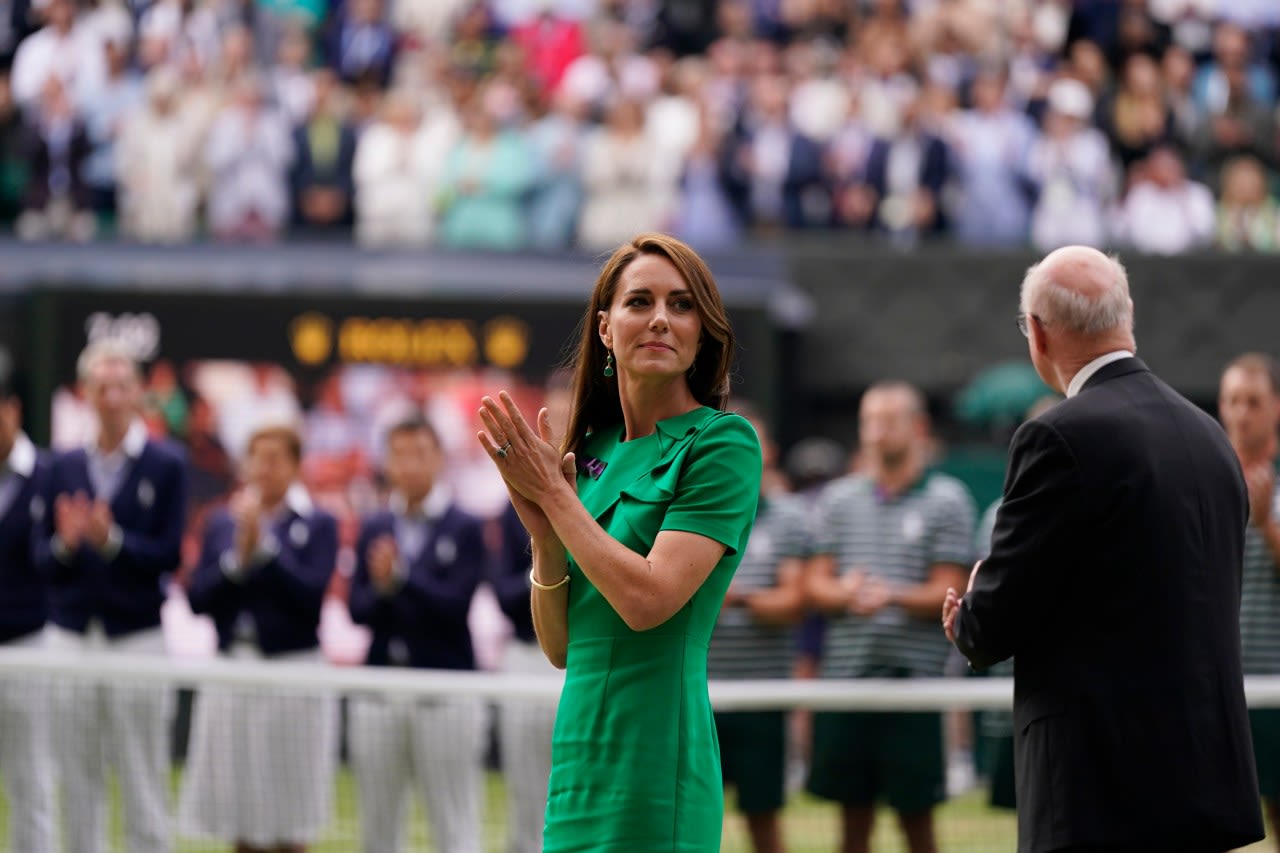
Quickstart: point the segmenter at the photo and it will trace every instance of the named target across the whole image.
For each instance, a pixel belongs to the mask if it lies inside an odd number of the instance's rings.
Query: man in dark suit
[[[351,224],[354,189],[353,169],[356,145],[356,133],[354,127],[340,116],[337,109],[338,82],[335,73],[328,69],[319,69],[311,76],[315,88],[309,117],[293,131],[294,160],[289,171],[295,223],[317,229]]]
[[[42,648],[47,610],[45,583],[35,564],[33,531],[43,519],[50,465],[21,430],[22,405],[8,376],[0,376],[0,648]],[[53,776],[48,709],[47,685],[40,679],[13,676],[0,683],[0,770],[10,807],[9,850],[54,853]]]
[[[178,567],[186,512],[187,474],[182,451],[167,443],[151,441],[138,415],[142,393],[140,371],[129,350],[113,340],[90,345],[80,357],[77,373],[97,420],[97,436],[88,446],[60,454],[52,465],[49,500],[36,557],[48,579],[51,627],[50,648],[75,653],[165,654],[160,615],[167,577]],[[164,853],[170,849],[168,812],[169,728],[173,694],[168,688],[76,683],[57,687],[54,698],[54,732],[63,792],[64,838],[68,849],[93,853],[104,849],[107,766],[113,763],[119,776],[128,850],[138,853]]]
[[[728,135],[721,149],[720,172],[727,196],[742,224],[797,229],[828,226],[831,220],[831,194],[823,179],[821,145],[798,131],[789,117],[786,82],[782,77],[765,75],[752,84],[750,102]]]
[[[385,470],[393,490],[390,508],[364,520],[357,543],[357,564],[351,583],[349,606],[353,620],[374,631],[366,665],[461,670],[476,668],[468,620],[472,598],[485,570],[487,555],[481,522],[458,507],[439,478],[444,458],[437,434],[427,422],[413,418],[393,426],[388,432]],[[393,697],[354,698],[351,705],[350,748],[360,798],[363,848],[368,853],[397,853],[402,847],[405,796],[415,778],[422,787],[437,849],[454,853],[481,853],[480,816],[486,724],[483,704],[471,699],[445,699],[429,702]]]
[[[1068,398],[1022,426],[1013,440],[1003,502],[997,516],[989,558],[976,565],[963,599],[950,589],[943,610],[944,630],[977,669],[1015,655],[1015,748],[1020,853],[1059,851],[1163,851],[1215,853],[1247,844],[1264,836],[1243,689],[1239,624],[1242,555],[1249,500],[1239,464],[1219,424],[1159,380],[1134,354],[1133,310],[1123,266],[1094,249],[1067,246],[1030,269],[1023,283],[1019,321],[1040,377]]]

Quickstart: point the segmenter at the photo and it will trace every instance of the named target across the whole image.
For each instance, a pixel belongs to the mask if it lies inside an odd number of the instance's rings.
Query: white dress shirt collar
[[[25,433],[19,432],[16,437],[4,466],[8,470],[30,480],[37,460],[37,451],[34,445]]]
[[[1126,358],[1134,357],[1134,352],[1126,350],[1116,350],[1097,357],[1082,368],[1072,377],[1066,391],[1066,397],[1071,398],[1078,394],[1087,382],[1091,378],[1103,367],[1113,362]]]
[[[420,511],[427,521],[436,522],[445,514],[452,502],[452,497],[448,487],[442,484],[435,484],[422,503]],[[401,492],[393,492],[389,499],[389,507],[394,515],[404,517],[408,516],[409,506],[406,498]]]
[[[94,434],[89,443],[88,449],[91,454],[102,456],[113,456],[121,450],[128,459],[136,460],[144,450],[148,438],[147,429],[141,420],[135,419],[130,425],[119,447],[110,454],[104,454],[98,443],[98,434]]]
[[[301,483],[293,483],[289,487],[284,498],[284,505],[295,514],[304,518],[310,516],[314,510],[314,504],[306,488]]]

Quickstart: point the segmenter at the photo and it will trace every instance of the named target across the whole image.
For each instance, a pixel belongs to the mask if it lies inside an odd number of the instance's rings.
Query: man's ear
[[[1028,316],[1029,324],[1028,332],[1031,343],[1037,353],[1043,355],[1047,355],[1048,351],[1048,339],[1041,321],[1037,318],[1033,316]]]

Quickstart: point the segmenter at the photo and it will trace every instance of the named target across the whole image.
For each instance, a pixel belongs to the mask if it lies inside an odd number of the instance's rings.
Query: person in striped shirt
[[[764,419],[744,404],[731,407],[750,421],[759,437],[763,453],[762,493],[747,549],[728,591],[709,646],[708,677],[714,679],[790,678],[795,652],[795,627],[805,612],[803,574],[808,538],[805,503],[787,492],[784,478],[777,465],[777,452]],[[778,817],[784,801],[787,715],[783,710],[717,712],[715,719],[725,782],[737,787],[737,809],[744,814],[755,853],[781,853],[784,849]]]
[[[1245,534],[1240,627],[1245,675],[1280,675],[1280,495],[1276,486],[1277,427],[1280,422],[1280,366],[1269,356],[1251,352],[1234,359],[1222,373],[1219,392],[1219,416],[1228,437],[1239,458],[1249,490],[1250,518]],[[1262,708],[1249,710],[1260,791],[1272,826],[1280,825],[1280,709]]]
[[[929,428],[924,396],[914,387],[902,382],[881,382],[869,388],[862,398],[859,417],[861,472],[833,482],[821,497],[814,519],[813,556],[807,571],[807,591],[811,605],[830,614],[821,676],[832,678],[916,678],[941,676],[949,649],[937,638],[934,622],[948,587],[966,582],[973,555],[975,504],[964,486],[952,477],[928,470]],[[896,812],[912,853],[934,853],[937,849],[931,809],[946,797],[941,717],[940,713],[840,712],[815,715],[809,792],[841,804],[845,853],[868,851],[877,800],[885,800]]]

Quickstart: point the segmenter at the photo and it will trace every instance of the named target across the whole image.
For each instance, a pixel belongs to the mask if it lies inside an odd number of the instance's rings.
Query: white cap
[[[1070,78],[1061,78],[1053,83],[1048,90],[1047,99],[1049,108],[1055,112],[1089,122],[1093,115],[1094,99],[1088,88],[1080,81]]]

